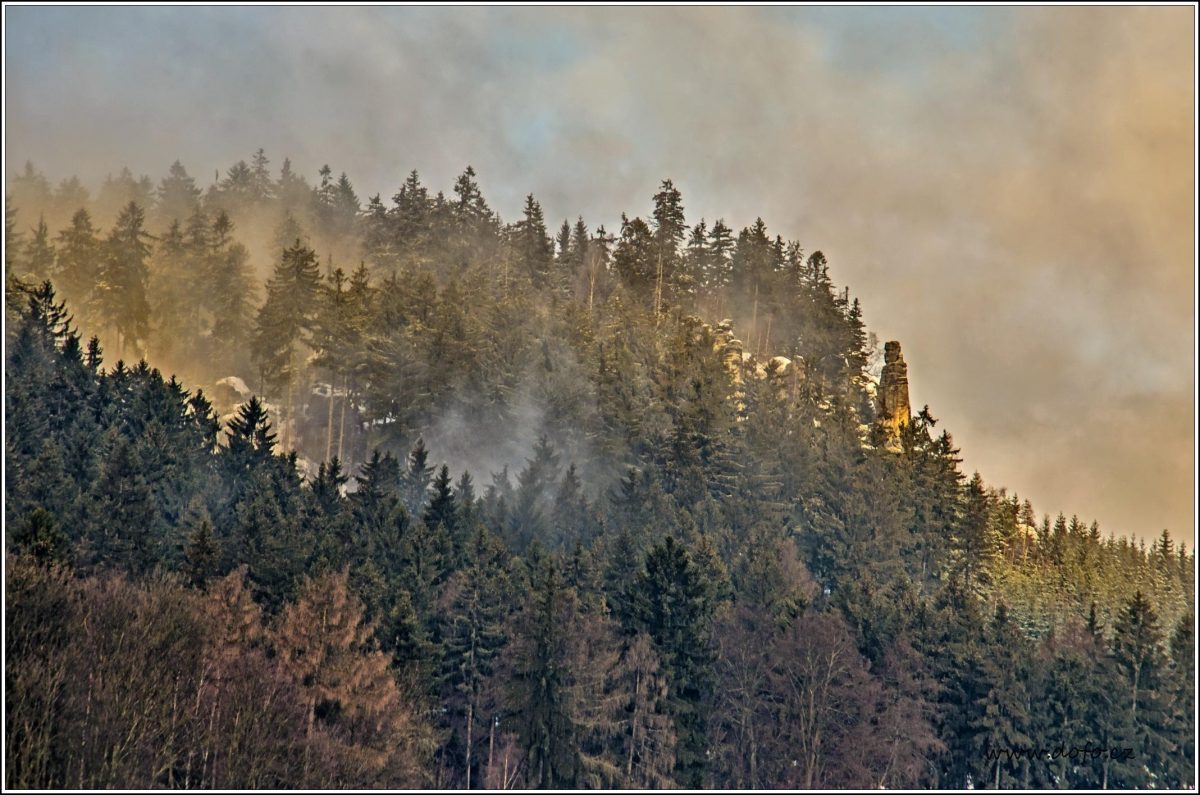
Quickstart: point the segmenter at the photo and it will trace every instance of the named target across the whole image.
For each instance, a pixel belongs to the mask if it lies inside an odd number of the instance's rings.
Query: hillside
[[[1076,517],[1038,515],[1031,503],[960,469],[959,451],[930,408],[911,407],[901,344],[881,346],[821,252],[771,234],[762,220],[736,232],[720,220],[686,220],[683,196],[664,180],[646,218],[623,216],[614,234],[579,217],[553,232],[533,195],[512,223],[491,210],[470,167],[447,194],[431,192],[413,171],[391,199],[359,200],[348,177],[323,168],[314,187],[285,164],[276,176],[262,150],[203,190],[178,162],[158,183],[123,173],[92,198],[76,179],[52,188],[31,165],[12,184],[6,211],[6,498],[8,786],[433,787],[1180,787],[1194,778],[1194,553],[1165,534],[1150,547]]]

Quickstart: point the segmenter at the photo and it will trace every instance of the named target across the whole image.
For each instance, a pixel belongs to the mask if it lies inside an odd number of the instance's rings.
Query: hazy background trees
[[[260,151],[203,187],[177,162],[158,183],[122,171],[92,194],[75,179],[52,187],[31,165],[13,179],[6,215],[8,763],[10,786],[1001,787],[1181,786],[1192,778],[1193,553],[1168,534],[1148,546],[1073,517],[1039,517],[1029,503],[962,470],[953,439],[925,408],[890,452],[874,426],[875,343],[849,290],[834,286],[825,256],[771,234],[763,220],[737,232],[718,220],[688,219],[679,190],[664,180],[645,218],[624,216],[615,235],[582,219],[547,219],[532,195],[515,223],[497,217],[468,167],[445,196],[409,174],[390,201],[358,198],[348,177],[324,167],[312,183]],[[997,747],[1133,747],[1133,759],[989,759]]]

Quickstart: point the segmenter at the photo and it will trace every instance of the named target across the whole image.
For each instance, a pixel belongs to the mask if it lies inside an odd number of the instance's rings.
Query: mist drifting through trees
[[[445,192],[409,173],[391,198],[358,196],[349,177],[326,166],[311,180],[259,150],[204,187],[177,161],[157,180],[121,171],[93,192],[73,177],[53,186],[30,164],[11,181],[6,204],[6,763],[8,787],[869,788],[1172,788],[1194,783],[1194,553],[1166,532],[1150,547],[1073,516],[1039,516],[1029,502],[960,468],[954,441],[928,407],[889,425],[879,411],[880,348],[856,300],[819,249],[774,235],[763,219],[737,231],[720,219],[687,218],[684,196],[665,179],[642,217],[548,219],[532,194],[515,221],[499,218],[469,166]]]

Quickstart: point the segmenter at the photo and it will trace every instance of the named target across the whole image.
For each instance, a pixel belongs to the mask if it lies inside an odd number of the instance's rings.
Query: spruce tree
[[[313,328],[319,292],[320,278],[314,251],[297,240],[283,254],[268,284],[266,300],[258,313],[251,353],[258,367],[262,384],[272,395],[285,396],[287,409],[286,431],[294,422],[293,404],[301,367],[300,348]],[[285,432],[285,440],[292,436]]]
[[[99,331],[98,322],[99,309],[97,288],[99,284],[102,262],[100,241],[90,215],[86,209],[79,209],[72,217],[70,226],[59,234],[57,240],[58,255],[54,278],[65,299],[70,303],[79,322],[93,333]]]
[[[453,596],[448,609],[439,619],[444,645],[442,678],[446,696],[454,711],[452,722],[455,732],[461,732],[463,745],[463,782],[466,789],[479,779],[474,771],[483,767],[479,746],[484,736],[483,726],[491,721],[497,704],[490,703],[486,686],[495,669],[496,659],[508,641],[505,624],[512,592],[503,549],[486,529],[480,527],[474,531],[467,551],[467,567],[455,575],[447,589]]]
[[[39,216],[39,220],[28,243],[23,247],[23,271],[30,279],[39,282],[51,277],[56,261],[54,248],[49,235],[49,231],[44,216]]]
[[[670,536],[647,553],[644,568],[630,588],[629,597],[635,627],[650,636],[668,674],[671,688],[667,710],[674,720],[678,740],[676,770],[680,782],[686,786],[698,786],[703,779],[705,736],[704,717],[712,686],[712,659],[708,642],[714,608],[710,596],[710,587],[684,547]]]
[[[154,214],[160,225],[168,225],[174,221],[182,221],[192,215],[198,206],[202,191],[197,187],[195,181],[180,162],[176,159],[169,168],[168,175],[162,179],[156,191]]]
[[[573,624],[576,607],[574,594],[565,586],[557,566],[550,556],[534,554],[531,558],[530,598],[515,631],[514,663],[511,682],[510,704],[527,757],[527,780],[533,786],[540,788],[570,788],[576,785],[581,763],[578,747],[578,728],[572,719],[570,672],[567,667],[568,635]]]
[[[1156,611],[1140,589],[1123,607],[1113,627],[1112,656],[1122,687],[1115,702],[1127,717],[1130,733],[1128,743],[1133,749],[1133,757],[1116,767],[1116,781],[1128,787],[1141,780],[1139,770],[1144,766],[1149,767],[1152,776],[1158,777],[1167,770],[1170,747],[1164,676],[1166,672],[1162,633]]]
[[[428,463],[429,452],[425,445],[423,438],[419,438],[409,453],[405,470],[401,478],[401,493],[406,508],[411,516],[419,516],[423,514],[429,496],[428,491],[433,478],[434,467]]]
[[[147,261],[150,250],[147,240],[149,236],[144,229],[144,212],[136,203],[131,202],[122,209],[106,242],[107,252],[100,272],[99,293],[99,310],[105,322],[115,331],[118,353],[123,355],[127,345],[139,350],[148,338],[150,308],[145,294],[148,276]]]
[[[526,197],[522,220],[514,225],[511,236],[515,256],[520,266],[528,275],[534,285],[545,285],[551,273],[553,261],[553,243],[548,236],[541,208],[531,193]]]

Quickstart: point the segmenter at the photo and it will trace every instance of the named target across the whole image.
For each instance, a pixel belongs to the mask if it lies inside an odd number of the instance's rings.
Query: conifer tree
[[[147,340],[150,309],[146,295],[146,285],[148,276],[147,259],[150,249],[147,243],[148,235],[144,230],[144,212],[136,203],[130,202],[121,211],[106,243],[107,251],[101,270],[98,290],[100,310],[115,332],[119,355],[123,354],[127,345],[139,348]]]
[[[535,285],[544,285],[551,274],[553,259],[553,243],[547,234],[541,207],[531,193],[526,197],[522,220],[515,224],[512,231],[512,243],[517,261]]]
[[[254,202],[259,203],[268,201],[274,197],[274,185],[269,170],[269,160],[265,154],[264,149],[260,147],[251,158],[249,184],[251,197]]]
[[[1117,780],[1131,783],[1138,780],[1137,768],[1147,766],[1154,770],[1163,771],[1170,752],[1163,679],[1166,669],[1162,632],[1156,612],[1142,592],[1138,591],[1123,607],[1114,625],[1112,643],[1112,655],[1122,687],[1115,702],[1127,717],[1134,756],[1114,771]]]
[[[453,542],[455,560],[462,551],[465,542],[461,535],[462,528],[460,524],[459,511],[455,494],[453,490],[448,467],[444,463],[431,483],[432,489],[424,512],[423,519],[426,525],[432,528],[442,527]]]
[[[424,759],[430,739],[428,731],[393,679],[386,656],[370,646],[372,627],[363,621],[363,606],[349,593],[345,571],[306,581],[295,604],[283,611],[275,635],[281,663],[293,681],[300,685],[305,714],[304,749],[301,778],[317,786],[336,786],[347,781],[371,782],[375,786],[424,784]]]
[[[5,242],[4,246],[5,256],[5,271],[10,274],[19,260],[22,244],[22,234],[17,231],[16,224],[17,210],[10,195],[6,195],[5,206]]]
[[[623,215],[621,231],[613,257],[614,269],[626,286],[647,305],[652,304],[658,277],[657,252],[654,236],[649,226],[640,218],[629,219]]]
[[[654,223],[654,241],[652,255],[654,259],[656,292],[660,306],[664,301],[670,301],[671,290],[676,284],[677,278],[676,274],[680,264],[679,248],[683,241],[686,231],[683,206],[680,193],[669,178],[661,183],[660,190],[654,197],[654,209],[652,215]]]
[[[411,516],[419,516],[423,514],[428,498],[428,491],[433,478],[434,467],[428,463],[429,452],[422,438],[418,438],[408,456],[406,468],[401,479],[402,494],[405,506]]]
[[[267,299],[258,312],[252,350],[264,386],[274,395],[286,394],[288,423],[293,423],[293,399],[299,377],[300,359],[300,346],[305,343],[314,323],[320,280],[315,253],[298,240],[285,250],[267,286]]]
[[[724,223],[723,219],[718,219],[713,225],[709,234],[709,259],[705,282],[706,286],[712,289],[722,289],[732,284],[732,255],[734,248],[734,240],[732,230]]]
[[[478,781],[474,770],[483,766],[477,747],[484,736],[482,728],[491,718],[497,705],[489,702],[486,685],[495,670],[496,659],[508,640],[505,630],[505,620],[510,609],[508,601],[512,593],[503,549],[485,528],[474,530],[467,552],[467,566],[453,577],[447,589],[453,596],[445,616],[440,619],[444,639],[443,678],[448,700],[456,711],[455,731],[462,731],[464,752],[463,761],[463,783],[469,789],[473,780]]]
[[[64,297],[69,302],[79,322],[93,332],[99,330],[97,323],[99,310],[97,288],[99,283],[102,263],[100,242],[87,209],[80,209],[74,213],[69,227],[58,235],[58,255],[54,278]]]
[[[55,251],[49,235],[49,231],[44,216],[40,216],[37,226],[32,230],[33,234],[23,250],[24,259],[23,270],[33,281],[40,282],[50,278],[54,270],[55,262]]]
[[[1196,739],[1195,708],[1195,631],[1194,614],[1183,613],[1170,637],[1165,692],[1166,703],[1170,705],[1169,737],[1171,744],[1168,760],[1164,771],[1165,785],[1169,787],[1185,787],[1195,776],[1194,752]]]
[[[156,200],[154,208],[154,214],[160,225],[168,225],[174,221],[182,221],[192,215],[198,207],[201,191],[180,161],[175,160],[170,167],[167,176],[162,179],[156,191]]]
[[[684,547],[670,536],[647,553],[644,568],[631,588],[629,595],[635,626],[651,638],[667,672],[671,687],[667,710],[674,720],[677,738],[676,769],[680,783],[691,786],[700,783],[703,774],[705,733],[703,717],[707,700],[711,697],[712,660],[708,642],[714,606],[710,600],[708,584]]]
[[[510,707],[514,712],[522,744],[527,756],[527,781],[540,788],[574,787],[579,775],[578,727],[573,723],[569,671],[567,667],[568,635],[576,608],[574,594],[566,588],[554,560],[543,554],[533,554],[531,558],[531,595],[515,632],[514,663],[511,682]]]

